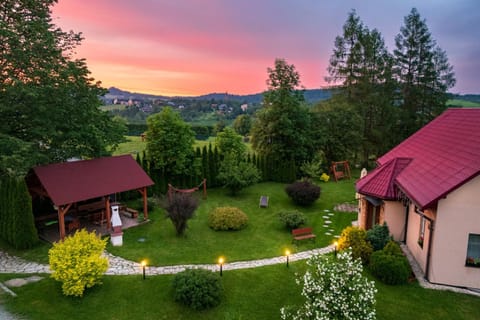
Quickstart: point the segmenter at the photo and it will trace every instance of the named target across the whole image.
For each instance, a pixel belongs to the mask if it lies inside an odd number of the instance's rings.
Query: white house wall
[[[405,225],[405,209],[401,202],[395,201],[384,201],[384,220],[389,228],[390,233],[393,237],[395,241],[403,241]]]
[[[426,266],[428,245],[429,243],[430,231],[429,229],[430,223],[426,220],[425,229],[423,247],[419,245],[418,241],[419,237],[421,216],[415,212],[415,207],[412,203],[409,207],[409,213],[407,235],[406,244],[415,259],[421,268],[424,273],[426,272]]]
[[[478,176],[448,195],[445,199],[440,200],[438,204],[437,217],[434,234],[435,234],[435,239],[432,245],[432,249],[430,281],[433,282],[465,287],[480,288],[480,268],[470,267],[465,266],[468,238],[469,233],[480,234],[480,176]]]

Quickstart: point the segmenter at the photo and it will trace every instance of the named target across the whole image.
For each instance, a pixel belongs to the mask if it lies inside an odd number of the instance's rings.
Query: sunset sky
[[[476,0],[391,0],[367,0],[363,1],[349,0],[324,1],[318,0],[78,0],[60,0],[53,8],[53,22],[64,30],[82,32],[85,39],[77,50],[79,58],[85,58],[94,78],[101,81],[104,87],[114,86],[125,90],[166,95],[197,95],[215,92],[227,92],[233,94],[247,94],[263,92],[266,88],[267,66],[272,68],[275,58],[284,58],[290,64],[294,64],[300,74],[302,85],[309,89],[327,86],[324,79],[336,36],[341,34],[343,25],[351,9],[355,9],[363,22],[371,29],[376,28],[381,32],[390,51],[394,50],[394,37],[398,34],[404,18],[414,6],[426,20],[430,31],[440,47],[446,51],[450,62],[454,66],[457,82],[451,93],[480,93],[480,2]]]

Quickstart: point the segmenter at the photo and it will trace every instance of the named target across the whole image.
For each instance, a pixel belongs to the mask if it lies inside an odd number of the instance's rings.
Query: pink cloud
[[[341,33],[341,28],[351,8],[357,6],[359,15],[370,27],[388,31],[384,38],[390,44],[414,1],[410,0],[394,5],[375,0],[375,5],[367,5],[348,0],[341,4],[310,0],[300,2],[271,0],[256,1],[252,0],[174,0],[97,0],[69,1],[63,0],[53,7],[54,22],[64,29],[84,32],[85,40],[78,50],[79,57],[85,57],[94,77],[107,85],[136,87],[138,91],[147,90],[151,92],[183,92],[191,94],[201,94],[216,91],[227,91],[233,93],[253,93],[265,90],[266,68],[272,66],[275,58],[284,58],[300,72],[302,84],[308,88],[317,88],[325,85],[324,79],[335,36]],[[460,35],[476,43],[471,31]],[[457,71],[457,77],[471,74],[461,69]],[[457,83],[474,83],[478,86],[478,81],[465,79]],[[454,65],[456,57],[449,56]],[[429,16],[427,22],[436,21]],[[386,10],[394,6],[396,10]]]

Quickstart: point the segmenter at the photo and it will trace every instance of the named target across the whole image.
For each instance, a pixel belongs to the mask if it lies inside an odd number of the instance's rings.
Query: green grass
[[[142,280],[141,276],[104,276],[103,284],[87,290],[83,299],[62,296],[60,284],[49,278],[13,290],[19,295],[15,298],[4,295],[2,299],[7,309],[31,320],[50,319],[99,319],[201,319],[279,319],[279,310],[284,305],[299,305],[303,302],[300,295],[301,287],[295,284],[295,273],[304,274],[305,262],[290,263],[290,269],[283,265],[277,265],[245,270],[225,271],[222,278],[224,290],[221,304],[210,310],[195,312],[173,301],[172,281],[173,276],[147,276],[146,280]],[[426,320],[449,319],[471,320],[477,319],[480,308],[480,298],[456,293],[423,289],[415,283],[399,286],[388,286],[377,282],[377,319],[388,320],[419,319]],[[2,281],[16,277],[13,275],[0,275]]]
[[[146,146],[146,142],[142,142],[140,136],[126,136],[126,142],[120,144],[113,154],[116,155],[120,155],[129,154],[136,155],[137,153],[141,153],[145,150]],[[211,137],[206,140],[196,140],[195,145],[194,143],[194,148],[198,147],[203,148],[206,144],[207,148],[209,143],[215,144],[215,137]]]
[[[195,312],[174,302],[171,283],[173,275],[149,276],[147,271],[147,279],[142,281],[141,272],[136,276],[104,276],[102,285],[87,290],[83,299],[62,296],[60,284],[47,276],[44,280],[13,289],[18,296],[14,298],[0,293],[0,300],[7,309],[28,319],[119,319],[279,319],[279,308],[285,305],[298,305],[302,303],[301,288],[295,284],[295,274],[303,274],[306,268],[305,261],[291,263],[288,269],[284,264],[244,270],[225,271],[222,280],[224,291],[221,304],[215,308],[200,312]],[[220,189],[208,190],[208,200],[202,200],[197,217],[191,221],[186,237],[176,237],[170,221],[164,219],[158,208],[152,215],[152,222],[144,226],[124,231],[124,247],[109,248],[110,252],[138,261],[147,257],[152,265],[168,265],[180,263],[214,263],[220,254],[225,255],[228,262],[282,255],[286,246],[290,246],[291,235],[280,223],[276,215],[278,210],[295,208],[283,191],[283,184],[263,183],[246,189],[236,199],[226,196],[226,190]],[[456,293],[422,289],[417,283],[400,286],[388,286],[377,282],[377,319],[477,319],[480,308],[480,298]],[[323,221],[324,209],[331,210],[336,203],[354,201],[353,179],[321,184],[322,192],[320,199],[313,207],[301,210],[306,214],[318,237],[316,243],[302,242],[294,251],[306,250],[316,246],[320,247],[331,243],[333,238],[324,234]],[[246,229],[236,232],[213,232],[206,224],[206,216],[210,209],[218,205],[233,205],[241,208],[250,216],[250,224]],[[41,244],[32,250],[23,251],[7,250],[12,254],[18,255],[30,260],[45,260],[49,245]],[[351,213],[335,213],[332,224],[336,234],[357,216]],[[264,209],[257,208],[260,194],[270,195],[269,208]],[[0,281],[27,276],[21,275],[0,274]],[[137,241],[139,237],[147,237],[144,244]],[[0,247],[5,250],[5,244],[0,242]]]
[[[200,200],[200,206],[197,210],[195,218],[191,219],[185,236],[180,237],[176,236],[175,231],[170,220],[165,219],[161,210],[157,209],[149,215],[151,222],[145,225],[124,231],[123,246],[107,248],[111,253],[135,261],[147,259],[151,265],[164,265],[196,263],[214,263],[220,255],[226,256],[227,261],[239,261],[266,258],[282,255],[287,248],[294,252],[303,251],[317,247],[325,247],[334,241],[334,235],[339,235],[342,229],[351,224],[358,216],[354,213],[337,213],[330,219],[332,223],[330,228],[334,229],[332,235],[326,235],[327,228],[323,227],[324,223],[325,209],[332,210],[335,204],[350,201],[354,199],[353,179],[339,182],[321,183],[322,193],[319,200],[312,206],[307,208],[296,207],[285,193],[283,184],[275,183],[261,183],[243,190],[237,197],[228,197],[225,189],[209,189],[207,200]],[[210,211],[219,206],[233,206],[242,209],[249,217],[248,226],[243,230],[226,232],[212,230],[208,226],[208,215]],[[313,227],[314,231],[317,236],[316,242],[310,241],[302,241],[295,245],[291,244],[292,238],[290,233],[278,219],[278,211],[298,209],[307,215],[307,225]],[[259,208],[259,195],[269,195],[269,208]],[[145,242],[138,242],[139,238],[145,238]]]
[[[145,151],[146,146],[146,142],[142,142],[140,136],[126,136],[126,142],[120,144],[113,154],[115,155],[119,155],[130,154],[135,155],[138,153],[142,153],[144,149]]]
[[[478,102],[474,102],[465,100],[455,99],[451,99],[447,101],[447,106],[466,107],[470,107],[468,108],[475,107],[480,107],[480,103]]]

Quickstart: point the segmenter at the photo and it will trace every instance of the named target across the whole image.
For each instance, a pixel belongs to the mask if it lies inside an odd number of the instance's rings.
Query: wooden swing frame
[[[348,161],[339,161],[335,162],[332,162],[331,169],[331,171],[336,182],[338,182],[338,180],[346,178],[346,179],[350,179],[351,178],[351,174],[349,165]],[[337,168],[338,165],[343,165],[343,171],[339,171]]]
[[[192,193],[198,191],[201,186],[203,185],[203,199],[206,199],[207,197],[207,192],[206,179],[204,178],[200,184],[196,187],[188,189],[180,189],[175,187],[170,184],[168,184],[168,197],[170,201],[172,198],[173,192],[186,193]]]

